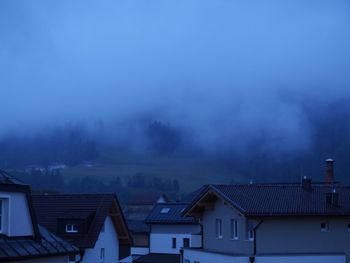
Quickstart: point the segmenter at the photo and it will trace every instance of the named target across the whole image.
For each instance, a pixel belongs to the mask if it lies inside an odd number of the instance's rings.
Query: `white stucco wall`
[[[25,193],[5,192],[0,192],[0,198],[5,200],[5,213],[7,214],[4,218],[4,234],[10,236],[33,236],[34,234],[30,213]]]
[[[150,249],[147,247],[131,247],[131,248],[130,254],[133,255],[145,255],[150,253]]]
[[[226,255],[215,253],[211,253],[203,251],[185,249],[183,255],[184,259],[184,263],[185,263],[185,259],[190,261],[190,263],[194,263],[194,261],[197,261],[201,263],[211,263],[215,262],[220,263],[249,263],[249,257],[245,256],[238,257],[234,257],[230,255]]]
[[[117,233],[113,225],[111,218],[108,216],[105,221],[104,232],[101,232],[97,241],[93,249],[86,249],[85,252],[82,263],[115,263],[119,261],[119,243]],[[101,248],[104,248],[105,252],[104,261],[101,261],[100,258]]]
[[[278,256],[257,256],[255,259],[255,263],[318,263],[346,263],[346,255],[288,255],[284,256],[280,255]],[[185,260],[189,260],[192,263],[195,261],[202,263],[211,263],[215,262],[226,263],[249,263],[249,256],[241,256],[225,255],[223,254],[197,250],[185,249],[184,252],[184,263],[185,263]]]
[[[302,255],[304,256],[265,256],[257,257],[256,262],[257,263],[282,263],[280,262],[287,263],[345,263],[346,261],[346,256],[344,255],[312,255],[308,256]]]
[[[181,253],[179,251],[183,246],[183,238],[187,238],[191,239],[191,234],[175,234],[171,233],[169,234],[151,233],[150,236],[150,252],[153,253],[162,253],[177,254]],[[172,248],[172,239],[176,237],[176,248]]]

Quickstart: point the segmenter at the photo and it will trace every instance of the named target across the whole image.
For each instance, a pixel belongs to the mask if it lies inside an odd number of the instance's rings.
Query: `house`
[[[155,192],[146,192],[144,193],[136,193],[129,196],[125,210],[125,214],[127,219],[130,220],[143,220],[147,217],[149,213],[153,208],[154,205],[160,203],[165,203],[169,202],[169,198],[164,194],[162,194]]]
[[[201,249],[183,248],[182,263],[237,262],[265,263],[286,262],[310,263],[315,262],[350,263],[350,187],[334,182],[332,168],[332,162],[328,159],[326,183],[312,183],[311,179],[305,178],[299,184],[259,184],[237,185],[209,185],[204,188],[184,211],[183,215],[192,216],[198,219],[203,228],[203,245]]]
[[[30,187],[14,178],[4,171],[0,169],[0,262],[37,263],[43,262],[48,263],[66,263],[71,256],[79,253],[78,249],[66,241],[56,236],[40,225],[38,225],[31,198]]]
[[[120,259],[128,255],[131,242],[131,238],[122,212],[117,197],[113,194],[57,194],[53,195],[33,195],[33,201],[35,210],[37,214],[39,223],[60,237],[70,242],[80,249],[81,263],[93,263],[100,262],[111,263],[119,262]]]
[[[129,229],[131,233],[133,244],[131,248],[131,257],[124,262],[130,262],[141,255],[146,255],[150,253],[149,249],[150,245],[150,239],[149,241],[150,232],[150,226],[145,223],[145,220],[155,205],[169,202],[169,198],[165,194],[161,194],[156,192],[151,192],[147,193],[137,193],[130,195],[124,212],[127,222]]]
[[[180,250],[185,247],[192,248],[201,248],[201,227],[195,219],[191,217],[185,217],[181,214],[187,206],[187,203],[159,203],[161,204],[156,204],[146,219],[145,222],[150,225],[150,243],[149,254],[138,258],[133,262],[142,263],[151,262],[155,263],[160,262],[180,262]]]

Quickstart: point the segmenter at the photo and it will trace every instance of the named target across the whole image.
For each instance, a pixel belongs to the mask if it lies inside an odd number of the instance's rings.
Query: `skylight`
[[[170,208],[162,208],[160,212],[160,213],[164,214],[169,212],[170,210]]]

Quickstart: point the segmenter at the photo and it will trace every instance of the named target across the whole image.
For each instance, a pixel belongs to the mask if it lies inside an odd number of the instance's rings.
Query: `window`
[[[183,261],[186,263],[190,263],[190,260],[186,259]]]
[[[232,235],[230,235],[231,239],[236,240],[238,239],[238,224],[237,220],[233,219],[231,219],[230,224],[230,232],[231,230],[230,234]]]
[[[188,248],[190,245],[190,239],[188,238],[184,238],[183,241],[183,247]]]
[[[66,233],[78,233],[78,225],[76,224],[66,224]]]
[[[162,208],[160,212],[160,213],[165,214],[169,212],[170,210],[170,208]]]
[[[219,239],[223,238],[223,233],[222,224],[222,220],[220,219],[216,219],[216,238],[221,238]]]
[[[254,239],[254,230],[248,230],[248,239],[249,241],[253,241]]]
[[[321,228],[321,232],[328,232],[329,230],[329,224],[325,222],[323,222],[323,224],[322,222],[320,226]]]
[[[104,262],[105,252],[105,248],[101,248],[100,251],[100,262]]]
[[[176,248],[176,238],[172,238],[172,248]]]
[[[68,263],[73,262],[75,262],[76,258],[75,259],[75,254],[70,254],[68,258]]]
[[[350,223],[348,223],[347,226],[348,232],[350,232]]]
[[[0,233],[7,235],[9,231],[9,210],[8,212],[9,206],[9,196],[1,196],[0,199]]]
[[[1,233],[3,229],[2,230],[3,226],[3,200],[0,199],[0,233]]]

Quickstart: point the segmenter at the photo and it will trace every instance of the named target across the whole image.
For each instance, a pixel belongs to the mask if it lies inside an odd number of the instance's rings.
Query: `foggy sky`
[[[281,0],[172,0],[168,1],[154,0],[57,1],[35,0],[30,1],[2,0],[0,4],[0,103],[1,134],[14,130],[29,131],[70,121],[85,121],[92,124],[100,120],[109,123],[117,123],[134,118],[150,116],[154,119],[170,123],[192,133],[196,142],[204,148],[226,148],[229,144],[242,149],[260,136],[267,138],[268,147],[286,148],[290,151],[309,148],[311,132],[305,106],[321,112],[323,107],[350,95],[350,29],[350,2],[338,0]]]

